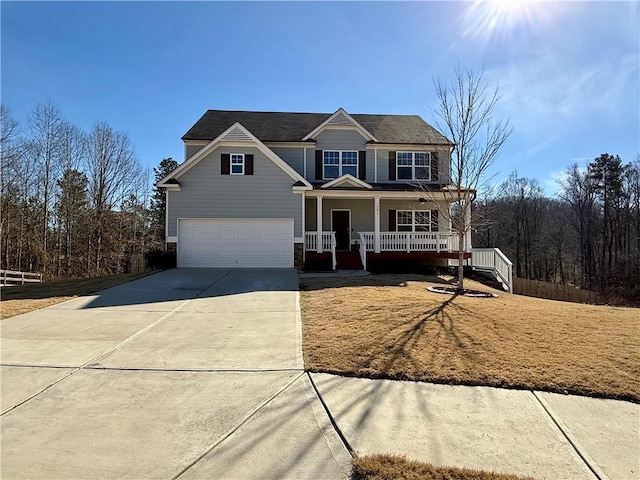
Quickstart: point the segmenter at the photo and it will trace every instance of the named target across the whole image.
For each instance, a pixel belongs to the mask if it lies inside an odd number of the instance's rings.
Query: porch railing
[[[497,280],[501,282],[505,288],[512,294],[513,291],[512,263],[499,248],[473,248],[472,253],[471,264],[474,269],[483,271],[487,271],[493,274]]]
[[[320,251],[325,252],[330,252],[332,257],[332,269],[335,270],[336,266],[336,243],[335,232],[329,231],[323,231],[321,234],[321,238],[320,242],[321,247]],[[305,251],[310,251],[315,252],[319,251],[318,246],[318,236],[317,232],[305,232]]]
[[[458,234],[450,232],[380,232],[380,251],[385,252],[389,251],[402,252],[452,252],[458,250]],[[362,245],[361,249],[370,252],[374,252],[374,232],[361,232],[360,235]]]
[[[366,248],[368,240],[367,233],[359,232],[360,244],[359,252],[364,271],[368,270],[367,269],[367,248]],[[373,238],[369,240],[373,243]]]

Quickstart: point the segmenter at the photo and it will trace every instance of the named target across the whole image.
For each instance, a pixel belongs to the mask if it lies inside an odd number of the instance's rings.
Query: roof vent
[[[226,135],[220,140],[225,141],[244,141],[249,142],[253,140],[250,137],[240,126],[236,125],[235,127],[228,131]]]

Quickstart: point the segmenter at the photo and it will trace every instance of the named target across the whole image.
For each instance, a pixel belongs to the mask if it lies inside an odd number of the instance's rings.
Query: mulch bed
[[[434,293],[446,294],[457,295],[462,295],[467,297],[478,298],[497,298],[498,295],[488,292],[478,290],[468,289],[463,289],[461,290],[456,287],[451,287],[431,286],[426,288],[427,290]]]

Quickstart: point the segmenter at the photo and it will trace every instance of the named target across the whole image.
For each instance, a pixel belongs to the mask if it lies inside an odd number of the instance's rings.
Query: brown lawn
[[[118,285],[148,275],[148,273],[129,274],[95,277],[57,281],[39,284],[31,284],[19,286],[2,287],[0,291],[1,300],[0,305],[0,319],[4,319],[39,309],[71,299],[80,296],[93,294],[98,291]]]
[[[396,480],[400,479],[407,480],[518,480],[524,477],[461,468],[445,467],[437,467],[427,463],[412,461],[401,456],[376,454],[369,456],[356,456],[353,461],[353,480]]]
[[[306,368],[313,371],[377,378],[403,379],[444,383],[532,389],[628,400],[640,403],[640,309],[575,304],[500,293],[498,298],[483,299],[437,294],[426,291],[427,286],[445,282],[442,278],[413,275],[373,275],[368,277],[306,278],[301,280],[301,303],[303,318],[304,354]],[[483,290],[492,289],[467,279],[465,287]]]

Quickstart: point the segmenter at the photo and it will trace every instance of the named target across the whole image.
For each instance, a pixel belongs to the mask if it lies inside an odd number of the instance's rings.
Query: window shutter
[[[439,180],[439,163],[438,152],[430,152],[431,156],[431,172],[430,170],[431,181],[438,182]]]
[[[221,157],[221,174],[224,175],[229,175],[230,173],[230,154],[222,154]]]
[[[389,222],[389,231],[396,231],[396,210],[389,210],[388,216]]]
[[[316,180],[322,180],[323,178],[323,151],[321,150],[316,150],[315,155],[315,176]]]
[[[438,219],[439,219],[438,215],[439,215],[437,208],[436,210],[431,210],[431,231],[439,231]]]
[[[359,169],[358,176],[360,180],[366,181],[366,151],[359,151],[359,155],[358,162]]]
[[[396,152],[394,151],[389,151],[389,180],[396,180]]]
[[[254,171],[254,155],[252,154],[245,154],[245,165],[244,169],[245,175],[253,175]]]

